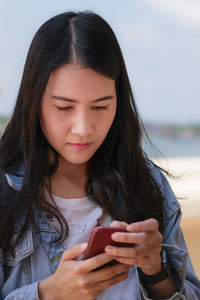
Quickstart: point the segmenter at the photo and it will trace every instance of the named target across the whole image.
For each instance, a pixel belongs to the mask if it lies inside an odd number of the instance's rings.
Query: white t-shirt
[[[102,215],[102,208],[98,205],[96,203],[92,203],[87,197],[80,198],[66,199],[58,197],[59,196],[52,195],[55,202],[62,214],[66,218],[69,228],[69,234],[67,238],[64,243],[64,247],[67,249],[75,244],[84,242],[88,242],[91,234],[94,228],[98,224],[98,220]],[[107,289],[106,288],[96,300],[133,300],[133,288],[135,288],[136,275],[135,268],[131,266],[128,277],[126,280]],[[101,221],[100,225],[105,226],[109,226],[112,221],[111,215],[105,215]],[[54,228],[59,229],[58,224],[56,220],[51,220],[50,222]]]

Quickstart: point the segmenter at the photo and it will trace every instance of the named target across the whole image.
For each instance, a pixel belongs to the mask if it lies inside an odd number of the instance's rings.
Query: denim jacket
[[[34,213],[38,227],[38,232],[29,227],[21,243],[16,245],[14,257],[9,254],[5,253],[0,249],[0,300],[39,300],[38,291],[38,283],[43,279],[53,274],[56,270],[59,264],[62,254],[65,249],[62,243],[58,243],[56,247],[50,244],[58,235],[57,231],[53,228],[44,214],[34,207]],[[169,263],[173,269],[178,291],[169,299],[177,299],[200,300],[200,282],[194,272],[184,239],[180,226],[181,212],[180,206],[163,173],[154,165],[149,163],[153,176],[159,185],[165,198],[165,231],[164,231],[162,248],[166,249]],[[137,275],[134,283],[133,281],[133,300],[144,300],[150,299],[147,292],[140,281],[137,271],[137,267],[134,267]],[[8,184],[16,190],[20,190],[23,182],[23,169],[18,171],[17,175],[5,174]],[[16,239],[16,235],[23,223],[23,217],[18,222],[12,239]],[[108,300],[118,300],[116,299],[105,299]]]

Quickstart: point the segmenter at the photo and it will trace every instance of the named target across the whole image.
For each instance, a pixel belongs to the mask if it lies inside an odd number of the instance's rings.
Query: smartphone
[[[106,251],[104,250],[107,245],[111,245],[121,247],[132,247],[135,245],[134,244],[118,242],[112,240],[111,235],[115,232],[129,232],[124,228],[118,227],[102,226],[98,226],[94,228],[94,229],[89,240],[87,248],[84,254],[82,260],[87,259],[102,253]],[[101,269],[106,266],[110,266],[119,263],[119,262],[113,259],[113,260],[94,270],[95,271]]]

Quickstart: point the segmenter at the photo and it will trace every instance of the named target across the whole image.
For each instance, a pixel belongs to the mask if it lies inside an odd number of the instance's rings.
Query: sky
[[[19,86],[28,49],[34,35],[40,26],[49,18],[59,13],[70,10],[76,11],[91,10],[100,15],[108,22],[114,31],[120,44],[125,61],[136,102],[139,112],[143,121],[156,123],[191,124],[200,124],[200,4],[200,0],[98,0],[28,0],[20,0],[16,1],[6,0],[0,0],[0,115],[11,115],[14,108]]]

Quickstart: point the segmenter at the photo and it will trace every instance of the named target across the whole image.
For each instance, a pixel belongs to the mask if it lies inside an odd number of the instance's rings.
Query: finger
[[[127,226],[127,230],[133,232],[139,232],[143,231],[148,232],[154,232],[158,230],[158,225],[159,227],[158,221],[155,219],[152,218],[144,221],[136,222],[132,223]]]
[[[80,270],[85,271],[83,272],[88,272],[94,270],[99,267],[103,265],[112,260],[113,260],[113,257],[104,252],[91,258],[87,259],[81,261]]]
[[[148,268],[150,264],[150,260],[148,256],[146,256],[142,257],[131,258],[123,257],[116,257],[115,260],[116,260],[122,264],[133,266],[136,266],[142,268]]]
[[[162,235],[158,231],[156,232],[117,232],[112,234],[111,237],[114,241],[119,242],[133,244],[144,244],[157,246],[157,245],[162,243]]]
[[[70,248],[64,251],[63,253],[60,261],[61,263],[66,261],[69,260],[74,259],[78,256],[82,254],[83,254],[87,247],[87,243],[80,243],[82,244],[78,244],[74,245]]]
[[[105,249],[106,253],[107,253],[114,256],[114,258],[117,257],[123,257],[132,258],[146,256],[150,256],[148,255],[155,252],[155,249],[151,249],[151,247],[144,245],[135,245],[137,246],[129,247],[123,247],[111,246],[107,246]],[[158,253],[159,251],[159,247],[157,251]]]
[[[126,228],[128,224],[127,223],[122,221],[117,221],[115,220],[111,222],[110,226],[113,227],[117,227]]]
[[[122,272],[122,273],[107,280],[101,281],[100,283],[96,283],[96,286],[97,290],[101,290],[101,289],[105,290],[105,289],[110,287],[123,281],[127,279],[129,273],[127,270],[126,272]]]
[[[92,280],[95,282],[104,281],[109,279],[123,272],[125,272],[129,271],[130,268],[131,267],[124,264],[117,263],[115,265],[103,268],[101,270],[95,271],[92,275]],[[88,273],[88,279],[91,275],[91,273]]]
[[[116,260],[120,263],[126,265],[132,266],[137,265],[135,263],[135,259],[134,258],[124,257],[116,257],[115,260]]]
[[[115,256],[124,257],[132,257],[136,256],[134,254],[133,248],[127,247],[122,247],[110,246],[110,245],[105,247],[105,252],[115,257]]]

